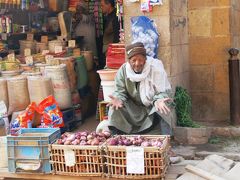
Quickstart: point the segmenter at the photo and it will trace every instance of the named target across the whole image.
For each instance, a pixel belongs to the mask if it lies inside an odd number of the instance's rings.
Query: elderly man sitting
[[[172,127],[174,124],[173,119],[174,112],[170,105],[171,105],[172,100],[169,95],[172,90],[162,63],[160,60],[147,56],[146,55],[146,50],[141,42],[137,42],[126,47],[128,62],[122,65],[117,74],[115,80],[115,91],[111,97],[110,95],[111,101],[108,115],[109,119],[109,128],[113,134],[172,134]]]

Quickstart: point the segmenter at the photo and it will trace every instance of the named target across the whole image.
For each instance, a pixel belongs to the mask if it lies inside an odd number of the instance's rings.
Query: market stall
[[[43,179],[47,177],[51,179],[51,175],[56,175],[53,177],[72,176],[93,177],[97,179],[108,178],[129,178],[133,179],[144,178],[164,178],[169,164],[169,157],[170,141],[169,136],[140,136],[136,135],[120,136],[112,136],[110,132],[101,129],[96,131],[72,132],[78,125],[84,125],[83,121],[90,115],[95,113],[97,108],[97,119],[102,122],[107,121],[109,97],[114,90],[114,79],[118,70],[125,61],[125,50],[123,24],[123,1],[117,1],[117,15],[120,22],[120,43],[109,43],[106,55],[106,69],[97,70],[97,55],[101,50],[99,43],[103,35],[103,19],[99,1],[86,1],[90,15],[94,15],[94,35],[96,39],[96,50],[86,42],[90,34],[85,36],[74,32],[78,24],[77,5],[82,0],[42,0],[1,2],[0,27],[1,38],[0,43],[0,93],[0,135],[3,136],[0,140],[1,147],[5,153],[5,160],[0,164],[0,168],[7,168],[12,175],[27,178],[27,174],[34,174]],[[133,30],[134,36],[138,39],[142,38],[151,40],[150,36],[156,36],[153,40],[157,41],[156,32],[150,31],[141,37],[141,28],[137,26]],[[150,46],[148,52],[154,56],[156,46]],[[0,177],[4,177],[5,171]],[[99,83],[101,86],[99,92]]]

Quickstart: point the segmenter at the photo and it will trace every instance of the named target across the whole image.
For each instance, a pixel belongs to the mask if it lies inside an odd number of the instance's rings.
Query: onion
[[[143,141],[145,142],[142,142],[141,146],[146,147],[148,147],[152,145],[147,141]]]
[[[88,136],[88,132],[86,131],[82,132],[81,131],[81,136]]]
[[[75,145],[79,144],[80,141],[77,139],[76,139],[70,143],[73,145]]]
[[[157,147],[161,147],[162,146],[162,142],[158,141],[157,146]]]
[[[71,134],[66,140],[67,141],[71,141],[75,140],[75,134]]]
[[[111,138],[108,140],[108,144],[111,145],[118,145],[118,143],[117,139],[113,138]]]
[[[88,140],[87,143],[88,145],[92,145],[91,144],[93,140]]]
[[[96,132],[92,132],[91,134],[94,138],[95,136],[96,138],[97,134]]]
[[[91,143],[91,145],[99,145],[99,140],[96,138],[94,138]]]
[[[123,146],[124,144],[125,143],[121,140],[119,140],[118,143],[118,145]]]
[[[132,141],[131,143],[130,139],[124,139],[123,141],[124,145],[128,146],[132,145]]]
[[[57,144],[61,144],[59,145],[64,144],[62,140],[63,139],[58,139],[57,142]]]
[[[85,136],[81,136],[80,140],[87,140],[87,137]]]
[[[93,139],[94,138],[92,134],[90,134],[87,136],[87,140]]]
[[[85,141],[81,141],[79,145],[83,145],[83,146],[87,145],[87,142]]]
[[[108,131],[102,131],[102,132],[106,138],[109,138],[111,135],[112,134]]]
[[[63,144],[66,145],[70,145],[71,143],[71,141],[67,141]]]
[[[96,135],[101,137],[105,137],[105,134],[101,132],[97,133]]]

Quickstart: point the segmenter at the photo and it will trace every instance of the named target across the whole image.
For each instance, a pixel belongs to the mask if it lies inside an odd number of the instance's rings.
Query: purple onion
[[[114,138],[110,138],[108,141],[109,146],[110,145],[114,145],[112,146],[117,145],[118,145],[118,140]]]
[[[147,147],[151,146],[150,142],[146,141],[142,142],[141,146],[146,147]]]
[[[81,131],[81,136],[88,136],[88,132],[86,131],[82,132]]]
[[[83,145],[83,146],[87,145],[87,142],[85,141],[81,141],[79,145]]]

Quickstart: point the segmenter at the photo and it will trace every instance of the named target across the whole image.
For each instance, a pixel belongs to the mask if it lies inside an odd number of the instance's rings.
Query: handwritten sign
[[[41,42],[44,43],[48,43],[48,36],[41,36]]]
[[[127,169],[127,173],[142,174],[144,174],[144,148],[142,147],[126,147],[127,154],[126,157]]]
[[[73,150],[69,149],[64,149],[64,154],[65,162],[66,166],[69,166],[70,167],[75,165],[76,164],[75,153]]]
[[[34,37],[34,35],[30,33],[28,33],[27,36],[27,40],[29,41],[33,41]]]
[[[15,61],[15,55],[16,54],[12,53],[7,56],[9,61]]]
[[[51,61],[55,58],[51,55],[46,55],[45,58],[47,64],[51,64]]]
[[[31,56],[27,56],[26,58],[25,56],[25,61],[28,66],[32,66],[33,64],[33,57]]]
[[[51,51],[47,50],[43,50],[42,53],[42,55],[45,55],[49,53]]]
[[[61,53],[63,49],[63,47],[61,46],[55,46],[55,48],[54,49],[56,54],[59,53]]]
[[[24,56],[30,56],[31,54],[31,49],[30,48],[26,48],[25,50],[24,48]]]
[[[73,48],[75,48],[76,44],[76,41],[74,40],[69,40],[68,43],[68,47]]]

